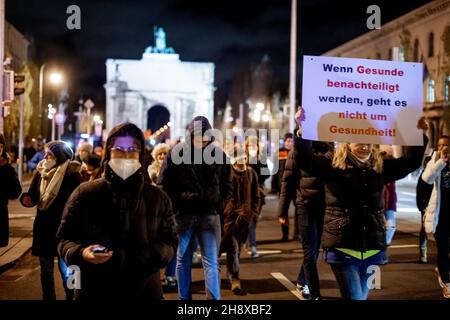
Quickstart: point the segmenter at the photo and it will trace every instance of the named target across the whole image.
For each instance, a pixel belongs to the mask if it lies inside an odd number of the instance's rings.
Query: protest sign
[[[310,140],[384,144],[395,145],[423,145],[422,131],[416,128],[417,121],[422,115],[422,97],[423,93],[422,72],[422,63],[416,63],[392,61],[316,56],[304,56],[303,71],[302,105],[305,111],[305,120],[302,126],[303,137]]]

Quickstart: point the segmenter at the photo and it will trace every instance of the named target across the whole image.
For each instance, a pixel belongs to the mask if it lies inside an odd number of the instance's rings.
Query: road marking
[[[387,248],[410,248],[419,247],[419,245],[407,244],[409,245],[392,245]]]
[[[304,300],[300,293],[297,289],[295,285],[281,273],[277,272],[273,272],[275,273],[270,273],[271,277],[272,276],[277,280],[284,286],[296,297],[300,300]]]
[[[420,214],[420,212],[416,209],[418,208],[397,208],[397,212],[410,213],[415,213]]]
[[[400,193],[406,195],[416,197],[416,193],[409,192],[403,191]]]
[[[280,250],[257,250],[257,251],[259,255],[276,254],[280,254],[283,252]],[[247,251],[248,254],[251,254],[251,251]]]

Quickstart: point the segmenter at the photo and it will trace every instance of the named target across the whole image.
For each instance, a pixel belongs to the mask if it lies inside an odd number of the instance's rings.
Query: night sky
[[[64,69],[69,82],[71,101],[77,101],[79,97],[92,98],[101,109],[104,105],[105,61],[109,58],[141,59],[146,46],[153,45],[153,25],[165,28],[167,44],[179,54],[182,61],[215,62],[216,107],[223,107],[232,75],[241,68],[260,61],[264,54],[269,55],[281,87],[286,91],[289,77],[290,0],[207,0],[146,0],[130,1],[96,0],[83,1],[67,0],[6,0],[6,19],[34,42],[33,58],[38,65],[42,63],[57,65]],[[368,31],[366,24],[367,17],[366,10],[370,4],[378,4],[381,9],[381,19],[383,24],[430,1],[421,0],[359,1],[311,0],[298,0],[299,12],[298,60],[301,61],[304,54],[318,55]],[[71,3],[81,7],[81,30],[67,30],[66,25],[66,9]]]

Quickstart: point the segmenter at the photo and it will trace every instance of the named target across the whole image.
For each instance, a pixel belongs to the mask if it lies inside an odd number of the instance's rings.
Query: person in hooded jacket
[[[0,132],[0,247],[6,247],[9,242],[9,223],[8,204],[8,200],[18,198],[22,190],[20,182],[17,177],[16,172],[9,162],[9,158],[6,152],[6,142],[4,136]]]
[[[57,242],[56,233],[60,223],[65,203],[74,189],[81,183],[81,177],[79,173],[80,165],[77,161],[71,161],[73,157],[73,152],[69,146],[63,141],[51,141],[44,146],[45,154],[44,159],[39,163],[36,169],[37,171],[32,180],[28,192],[22,194],[20,201],[26,207],[32,207],[37,205],[37,212],[33,227],[33,235],[32,254],[39,257],[41,269],[41,283],[43,294],[43,300],[56,300],[54,277],[54,259],[57,254]],[[66,281],[71,274],[64,262],[59,260],[59,270],[62,278],[67,300],[72,300],[74,295],[73,290],[68,289]]]
[[[81,184],[72,194],[66,205],[57,235],[59,240],[58,251],[61,257],[69,264],[79,266],[81,273],[81,289],[80,300],[96,301],[101,300],[162,299],[163,295],[160,280],[160,269],[165,267],[173,257],[177,242],[174,230],[174,221],[170,200],[164,192],[151,184],[142,165],[144,153],[144,137],[142,131],[134,124],[127,123],[118,125],[111,130],[106,142],[106,150],[104,160],[104,176],[93,181]]]
[[[402,178],[420,166],[424,151],[424,146],[406,147],[402,157],[395,159],[383,159],[378,149],[369,144],[357,143],[342,143],[338,145],[332,158],[312,153],[311,141],[301,139],[301,128],[294,142],[294,156],[301,169],[315,175],[323,181],[325,189],[325,212],[322,245],[324,249],[324,259],[331,267],[339,286],[343,299],[360,300],[367,299],[372,284],[368,283],[369,276],[373,273],[369,267],[383,263],[382,254],[386,248],[386,223],[384,215],[383,186],[388,183]],[[304,119],[304,110],[300,108],[296,115],[296,120],[299,126]],[[426,130],[428,128],[423,117],[417,124],[418,129]],[[424,135],[425,146],[428,140]]]
[[[178,237],[177,266],[178,292],[180,300],[191,300],[191,273],[193,252],[196,248],[196,237],[201,250],[204,272],[206,299],[217,300],[221,299],[218,258],[221,233],[221,216],[223,216],[224,206],[232,196],[232,188],[229,162],[223,150],[213,143],[214,138],[208,119],[202,116],[196,116],[188,126],[188,135],[185,142],[177,144],[167,155],[162,166],[157,182],[169,196],[172,201],[176,215],[176,221]]]

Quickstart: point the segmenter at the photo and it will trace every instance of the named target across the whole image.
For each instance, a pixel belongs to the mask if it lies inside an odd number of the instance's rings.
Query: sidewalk
[[[8,205],[9,213],[9,222],[10,226],[9,243],[7,247],[0,248],[0,274],[11,267],[31,248],[32,242],[32,235],[33,223],[36,212],[36,208],[26,208],[22,206],[18,200],[11,200]],[[25,181],[22,185],[23,191],[27,191],[29,187],[30,181]]]

